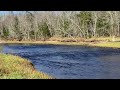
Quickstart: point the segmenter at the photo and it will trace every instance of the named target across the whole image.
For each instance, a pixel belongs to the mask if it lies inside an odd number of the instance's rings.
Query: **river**
[[[80,46],[70,45],[38,45],[32,44],[34,45],[24,44],[5,44],[3,47],[3,52],[15,55],[18,55],[22,57],[30,60],[34,65],[37,70],[44,72],[58,79],[120,79],[120,49],[103,48],[93,47]]]

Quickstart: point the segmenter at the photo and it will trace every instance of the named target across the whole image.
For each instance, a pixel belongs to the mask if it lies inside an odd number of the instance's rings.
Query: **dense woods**
[[[119,29],[120,23],[120,12],[118,11],[62,11],[58,12],[50,11],[26,11],[19,13],[14,13],[13,11],[9,11],[9,13],[4,15],[0,15],[0,38],[6,40],[20,40],[18,41],[27,40],[44,40],[48,39],[52,37],[58,37],[65,38],[63,37],[76,38],[80,38],[105,37],[111,37],[115,36],[120,37],[120,27]]]

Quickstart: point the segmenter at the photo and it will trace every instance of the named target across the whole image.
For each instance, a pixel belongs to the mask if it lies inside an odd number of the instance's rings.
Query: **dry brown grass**
[[[63,45],[82,45],[93,46],[102,47],[100,46],[105,47],[115,47],[119,48],[120,47],[118,43],[114,42],[112,42],[112,37],[106,37],[92,38],[88,39],[82,38],[61,38],[59,37],[55,38],[57,37],[54,37],[50,38],[48,40],[44,41],[7,41],[3,43],[12,44],[16,43],[21,44],[27,44],[25,43],[30,44],[48,44]],[[120,41],[120,37],[116,37],[115,40],[116,41]]]

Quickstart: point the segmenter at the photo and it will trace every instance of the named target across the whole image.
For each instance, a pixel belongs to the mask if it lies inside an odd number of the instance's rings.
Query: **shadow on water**
[[[29,59],[35,66],[38,70],[45,72],[59,79],[99,79],[120,79],[120,49],[101,48],[93,47],[76,46],[56,45],[41,45],[17,44],[5,44],[4,47],[3,52],[21,56],[21,57]]]

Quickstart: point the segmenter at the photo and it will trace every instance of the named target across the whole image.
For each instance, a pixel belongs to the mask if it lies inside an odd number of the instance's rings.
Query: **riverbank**
[[[52,79],[52,77],[42,72],[40,72],[36,70],[31,62],[18,56],[16,56],[5,54],[0,54],[0,79]]]
[[[102,38],[97,38],[85,39],[81,38],[83,39],[79,38],[74,39],[68,38],[54,38],[44,41],[2,41],[1,44],[46,44],[61,45],[77,45],[92,46],[99,47],[103,47],[108,48],[106,47],[113,48],[120,48],[120,38],[116,38],[115,41],[112,41],[112,36],[111,38],[109,37],[104,38],[100,37]]]

